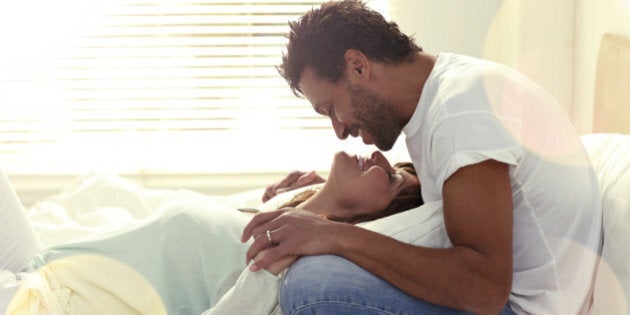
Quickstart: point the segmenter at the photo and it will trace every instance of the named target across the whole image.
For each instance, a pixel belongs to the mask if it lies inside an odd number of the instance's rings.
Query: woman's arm
[[[283,179],[273,184],[267,186],[263,195],[262,199],[263,203],[269,200],[278,194],[306,186],[325,182],[325,180],[314,171],[307,172],[299,171],[292,171]]]

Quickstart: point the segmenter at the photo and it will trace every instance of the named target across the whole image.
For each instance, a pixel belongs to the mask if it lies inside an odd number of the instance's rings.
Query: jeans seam
[[[369,310],[374,311],[380,314],[398,315],[399,314],[383,310],[379,308],[358,303],[339,301],[330,300],[328,301],[320,301],[307,303],[299,306],[293,310],[290,314],[293,315],[297,315],[301,311],[306,308],[320,304],[341,304],[361,307]]]

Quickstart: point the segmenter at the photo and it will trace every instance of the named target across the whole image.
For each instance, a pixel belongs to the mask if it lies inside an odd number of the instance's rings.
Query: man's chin
[[[375,145],[379,150],[384,151],[388,151],[392,149],[393,145],[394,144],[382,144],[376,143]]]
[[[397,141],[399,137],[400,133],[396,134],[398,135],[390,134],[387,136],[381,137],[374,139],[374,144],[379,150],[383,151],[387,151],[391,150]]]
[[[389,151],[394,145],[397,139],[397,137],[394,138],[394,141],[390,141],[389,139],[384,139],[384,137],[380,138],[375,138],[371,137],[371,134],[367,133],[361,135],[361,138],[364,144],[369,145],[375,145],[379,150],[384,151]]]

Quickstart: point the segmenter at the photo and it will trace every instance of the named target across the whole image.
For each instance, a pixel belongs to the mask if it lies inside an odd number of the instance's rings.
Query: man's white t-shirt
[[[408,150],[422,182],[422,195],[426,202],[442,200],[443,183],[459,168],[492,159],[509,165],[514,212],[513,249],[513,285],[509,301],[515,313],[542,314],[576,314],[582,311],[589,295],[601,239],[601,202],[596,177],[576,132],[563,110],[552,97],[517,71],[492,62],[454,54],[441,53],[424,87],[415,113],[404,128]]]

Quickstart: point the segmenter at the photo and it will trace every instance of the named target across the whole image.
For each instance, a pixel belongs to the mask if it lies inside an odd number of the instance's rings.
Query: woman
[[[368,158],[352,156],[340,151],[335,155],[328,179],[319,190],[304,190],[280,207],[285,211],[297,213],[312,219],[314,229],[318,229],[323,220],[331,220],[354,224],[379,219],[399,212],[417,207],[423,204],[415,171],[411,163],[397,163],[393,168],[380,152],[375,152]],[[203,315],[224,314],[240,314],[244,312],[248,314],[283,314],[277,306],[277,296],[280,280],[276,275],[292,264],[298,258],[294,256],[281,259],[265,269],[269,272],[256,272],[255,264],[250,264],[250,268],[242,273],[234,286],[208,311]],[[432,209],[426,212],[434,215],[423,224],[423,219],[415,212],[407,218],[416,221],[423,227],[414,229],[413,237],[402,240],[412,243],[412,239],[428,245],[447,246],[448,242],[439,227],[442,220],[436,215],[439,212]],[[284,231],[278,230],[274,231],[268,230],[254,233],[254,238],[274,244],[273,237],[280,236]],[[252,260],[263,259],[270,251],[264,250]],[[374,228],[383,232],[389,230],[380,226],[364,226],[366,229]],[[410,230],[410,226],[406,226],[404,230]],[[275,210],[274,206],[268,210]],[[272,203],[273,199],[266,203]]]
[[[244,267],[243,262],[248,245],[240,241],[241,232],[251,217],[227,207],[209,210],[205,207],[191,207],[185,203],[173,204],[158,217],[144,222],[139,226],[105,237],[55,246],[36,252],[37,242],[24,212],[6,177],[2,174],[0,184],[2,196],[0,212],[0,240],[12,240],[2,243],[0,264],[4,270],[5,285],[0,291],[0,310],[7,308],[9,314],[73,313],[80,314],[124,314],[131,313],[154,314],[198,314],[215,304],[234,283]],[[299,212],[321,221],[325,218],[353,223],[381,217],[419,205],[419,182],[408,166],[401,168],[393,168],[379,152],[365,159],[339,152],[334,158],[329,177],[322,187],[303,202],[305,194],[290,203]],[[293,260],[270,266],[269,271],[276,274],[289,265]],[[265,237],[270,243],[281,231],[267,231],[255,237]],[[15,281],[5,281],[12,275]],[[320,209],[332,209],[324,213]]]

